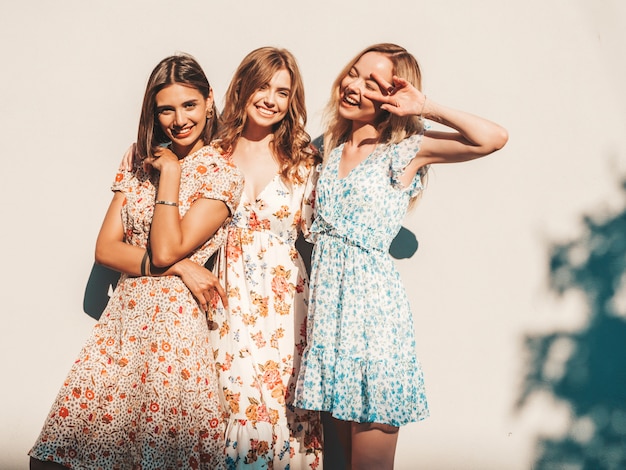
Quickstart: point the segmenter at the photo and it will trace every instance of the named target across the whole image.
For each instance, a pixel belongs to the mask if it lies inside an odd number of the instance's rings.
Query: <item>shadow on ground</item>
[[[583,217],[584,230],[572,241],[550,247],[550,289],[561,296],[571,290],[577,290],[584,294],[588,310],[588,321],[584,327],[574,332],[557,331],[546,335],[529,336],[525,337],[525,347],[531,358],[519,403],[522,408],[530,396],[538,392],[547,392],[555,398],[568,404],[571,411],[571,419],[567,434],[560,438],[537,437],[534,470],[626,469],[626,210],[619,213]],[[626,180],[620,185],[626,196]]]

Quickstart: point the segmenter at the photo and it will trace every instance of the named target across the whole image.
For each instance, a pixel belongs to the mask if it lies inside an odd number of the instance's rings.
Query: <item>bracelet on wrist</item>
[[[423,116],[424,111],[427,99],[427,97],[424,93],[424,100],[421,111],[420,112],[418,116],[420,118],[424,117]]]
[[[157,200],[156,199],[155,204],[165,205],[167,206],[178,207],[178,203],[176,202],[161,200]]]

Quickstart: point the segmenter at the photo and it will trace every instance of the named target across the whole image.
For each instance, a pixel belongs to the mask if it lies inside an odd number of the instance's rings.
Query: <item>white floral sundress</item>
[[[212,335],[221,395],[228,418],[226,425],[226,445],[228,469],[320,469],[322,465],[322,428],[318,412],[294,409],[293,404],[297,375],[306,340],[306,318],[308,299],[308,278],[304,263],[295,245],[299,233],[310,225],[316,172],[312,169],[301,167],[302,183],[286,184],[277,174],[255,200],[250,200],[245,192],[229,226],[226,245],[218,251],[215,270],[228,295],[229,308],[218,307],[212,319],[217,325]]]
[[[421,137],[420,133],[397,144],[381,144],[344,178],[338,178],[338,168],[343,149],[343,144],[331,151],[318,181],[315,221],[311,229],[314,245],[310,283],[311,289],[307,335],[308,340],[298,380],[295,405],[304,409],[328,411],[337,419],[358,422],[372,422],[400,426],[426,418],[429,414],[424,388],[423,372],[415,354],[414,326],[407,296],[393,261],[388,252],[392,241],[399,231],[411,196],[422,190],[422,176],[419,172],[408,187],[403,187],[398,179],[406,166],[418,151]]]

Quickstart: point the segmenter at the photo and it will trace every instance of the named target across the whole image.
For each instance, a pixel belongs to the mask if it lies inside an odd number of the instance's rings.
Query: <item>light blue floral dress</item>
[[[411,197],[423,189],[423,173],[419,173],[407,188],[398,181],[403,170],[418,151],[422,135],[418,133],[397,144],[381,144],[343,179],[337,175],[343,144],[332,150],[322,171],[317,186],[316,218],[311,230],[314,246],[310,284],[311,293],[307,331],[307,343],[297,384],[295,406],[306,409],[328,411],[337,419],[358,422],[372,422],[400,426],[426,418],[429,414],[424,389],[423,372],[415,354],[414,327],[408,299],[393,261],[388,252],[392,241],[399,231]]]

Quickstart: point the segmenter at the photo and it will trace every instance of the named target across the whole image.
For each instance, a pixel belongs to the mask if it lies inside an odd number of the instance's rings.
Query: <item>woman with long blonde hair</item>
[[[364,50],[348,63],[333,84],[325,143],[324,167],[318,179],[315,221],[310,230],[315,243],[313,252],[307,342],[297,386],[295,404],[301,408],[330,412],[336,424],[351,469],[392,470],[399,427],[428,417],[422,370],[416,357],[413,321],[407,296],[389,253],[390,244],[398,232],[410,202],[422,191],[427,170],[431,164],[467,161],[487,155],[501,148],[509,138],[502,127],[485,119],[443,106],[426,97],[421,91],[421,74],[416,59],[403,48],[394,44],[377,44]],[[421,119],[430,119],[448,127],[447,131],[425,130]]]

